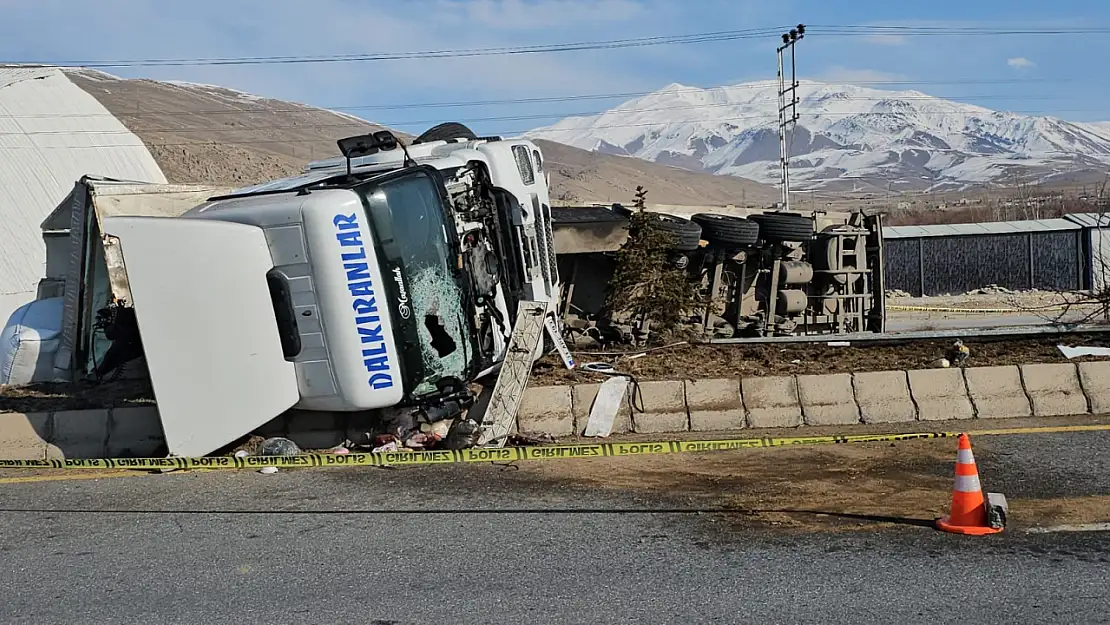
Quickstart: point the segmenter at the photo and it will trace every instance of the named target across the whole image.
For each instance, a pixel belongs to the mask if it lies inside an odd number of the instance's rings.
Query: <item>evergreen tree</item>
[[[633,321],[650,320],[653,330],[664,332],[672,331],[700,305],[696,287],[683,270],[675,266],[670,257],[674,242],[672,235],[659,226],[659,216],[645,209],[646,190],[641,186],[637,186],[634,211],[630,217],[627,240],[616,253],[616,266],[608,287],[605,309],[609,318],[628,317]]]

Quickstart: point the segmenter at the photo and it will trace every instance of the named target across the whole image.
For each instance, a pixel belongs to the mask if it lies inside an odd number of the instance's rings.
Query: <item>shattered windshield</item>
[[[435,382],[446,375],[465,379],[474,353],[465,310],[466,293],[460,270],[456,269],[454,245],[448,231],[443,200],[437,182],[427,170],[417,169],[395,178],[369,183],[357,188],[372,222],[387,289],[391,295],[391,306],[411,393],[422,395],[436,390]]]

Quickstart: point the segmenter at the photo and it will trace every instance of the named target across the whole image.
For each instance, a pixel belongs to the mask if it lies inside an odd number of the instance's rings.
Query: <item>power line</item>
[[[816,30],[821,35],[843,36],[852,35],[896,34],[906,36],[946,36],[961,35],[968,36],[1063,35],[1110,34],[1110,27],[1096,26],[1040,28],[1022,27],[942,26],[933,27],[923,26],[875,25],[807,25],[810,32]]]
[[[133,130],[58,129],[18,132],[0,132],[0,136],[70,135],[127,135],[135,132],[162,133],[248,132],[266,130],[284,130],[330,128],[347,128],[357,123],[351,120],[343,123],[272,125],[249,127],[214,126],[179,128],[140,128]],[[601,116],[607,113],[634,114],[657,112],[684,111],[743,106],[764,102],[769,104],[774,101],[771,97],[753,99],[743,103],[704,103],[679,106],[648,108],[621,108],[586,111],[458,118],[452,121],[467,123],[499,121],[524,121],[557,118]],[[362,120],[373,125],[388,127],[437,124],[444,120],[437,118],[417,120]],[[808,117],[852,115],[875,115],[892,114],[886,111],[838,111],[826,113],[810,113]],[[841,102],[882,102],[892,99],[887,97],[870,97],[848,96],[837,100]],[[918,115],[928,115],[961,116],[965,113],[953,111],[914,111]],[[1011,99],[1013,96],[997,95],[960,96],[966,99],[986,100],[993,99]],[[931,96],[906,96],[896,98],[897,101],[931,101],[939,99]],[[1067,99],[1062,95],[1050,96],[1025,96],[1022,100],[1054,100]],[[765,115],[760,114],[744,115],[742,119],[760,119],[773,117],[772,112]],[[1045,114],[1047,111],[994,111],[1003,113],[1026,114]],[[673,122],[665,121],[652,123],[691,123],[695,121],[714,121],[713,118]],[[971,105],[954,99],[941,100]]]
[[[695,33],[683,35],[655,36],[621,39],[521,46],[376,53],[287,56],[160,58],[90,61],[86,60],[68,61],[62,63],[22,62],[29,65],[56,65],[102,68],[282,64],[305,64],[362,62],[514,55],[629,48],[664,45],[676,45],[731,41],[768,37],[790,27],[775,27]],[[1030,28],[970,27],[921,27],[866,25],[815,25],[809,27],[811,33],[823,36],[848,36],[855,37],[882,34],[895,34],[901,36],[973,36],[977,37],[1027,35],[1082,35],[1110,33],[1110,27],[1093,26],[1085,27]]]
[[[96,68],[237,65],[337,63],[493,56],[596,50],[730,41],[768,36],[778,31],[781,27],[695,33],[684,35],[656,36],[597,41],[465,49],[353,54],[288,56],[146,59],[103,61],[70,61],[59,63],[28,62],[24,64],[55,65]]]
[[[273,145],[317,143],[328,140],[323,137],[308,139],[279,138],[271,139],[243,140],[208,140],[161,142],[152,141],[147,144],[109,144],[4,146],[4,149],[81,149],[155,146],[168,147],[216,145]],[[670,120],[663,122],[655,122],[599,125],[586,128],[564,128],[536,131],[537,135],[549,133],[590,131],[608,129],[661,126],[674,124],[735,121],[755,119],[768,120],[766,115],[722,117],[712,119]],[[887,115],[883,112],[865,111],[863,112],[843,112],[824,115],[841,117],[856,116]],[[527,127],[526,129],[505,130],[489,133],[504,136],[518,136],[535,130]],[[259,128],[239,130],[241,132],[257,132],[283,129],[279,127],[259,127]],[[963,117],[963,115],[949,112],[935,112],[930,116],[945,117]],[[1101,109],[1070,109],[1058,112],[1101,112]],[[1019,114],[1034,114],[1037,112],[1021,111],[1012,111]],[[295,128],[309,128],[312,126],[298,126]],[[930,113],[919,113],[925,115]]]
[[[315,114],[339,111],[366,110],[400,110],[450,108],[568,102],[705,92],[723,89],[727,91],[765,89],[763,85],[743,84],[730,86],[706,88],[691,88],[637,92],[622,92],[492,100],[372,105],[368,104],[333,106],[300,105],[296,108],[238,108],[228,109],[152,111],[121,111],[117,114],[111,113],[78,113],[0,114],[0,119],[63,119],[109,118],[174,117],[251,114]],[[918,81],[855,81],[852,86],[939,85],[996,85],[1042,83],[1056,84],[1078,82],[1076,78],[1052,78],[1046,79],[950,80]],[[1001,99],[1016,97],[1003,94],[987,94],[979,96],[898,96],[898,99],[914,99],[918,100]],[[1063,94],[1056,96],[1020,96],[1020,99],[1065,99]],[[863,100],[867,98],[849,96],[848,99]],[[886,98],[870,98],[877,101]]]

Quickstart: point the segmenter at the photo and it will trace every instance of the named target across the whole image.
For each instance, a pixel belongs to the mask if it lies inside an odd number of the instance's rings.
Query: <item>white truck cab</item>
[[[461,137],[402,145],[387,131],[338,141],[344,157],[310,163],[303,174],[218,195],[178,217],[110,217],[104,220],[104,234],[117,240],[126,267],[129,295],[171,454],[206,454],[255,429],[290,408],[346,412],[409,407],[435,419],[452,417],[474,400],[466,384],[497,369],[504,357],[519,303],[530,299],[556,307],[560,289],[553,246],[548,188],[541,150],[529,140]]]

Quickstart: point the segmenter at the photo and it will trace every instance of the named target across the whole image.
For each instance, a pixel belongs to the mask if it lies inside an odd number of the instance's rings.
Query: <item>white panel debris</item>
[[[629,378],[622,376],[613,376],[601,384],[596,397],[592,405],[584,435],[591,437],[606,437],[610,435],[614,421],[624,399],[629,382]]]

